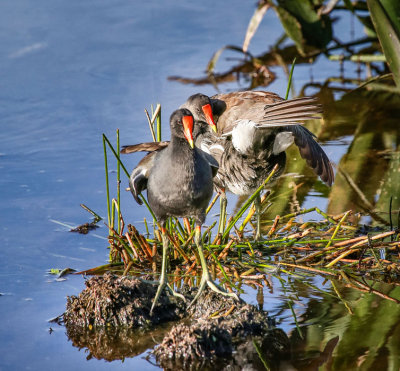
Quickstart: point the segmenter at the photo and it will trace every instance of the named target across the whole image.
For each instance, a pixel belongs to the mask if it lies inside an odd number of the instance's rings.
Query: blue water
[[[107,231],[104,226],[86,236],[70,233],[65,225],[75,226],[89,221],[90,215],[78,206],[84,203],[102,216],[106,217],[106,207],[102,133],[114,140],[117,127],[121,133],[121,144],[149,140],[148,126],[143,109],[161,102],[164,126],[171,112],[184,102],[188,96],[199,91],[211,95],[217,91],[211,86],[196,87],[166,80],[171,75],[195,77],[202,76],[208,61],[216,50],[227,44],[241,45],[248,22],[254,10],[253,4],[239,0],[229,2],[201,1],[120,1],[3,0],[0,15],[0,231],[0,370],[141,369],[155,369],[152,365],[139,356],[123,362],[87,361],[85,351],[73,347],[66,337],[64,328],[46,322],[64,311],[67,295],[78,294],[84,286],[82,276],[69,276],[64,282],[47,273],[48,269],[69,267],[80,270],[103,264],[107,261]],[[266,50],[283,32],[275,16],[270,11],[250,45],[250,51],[256,55]],[[142,220],[146,212],[134,203],[130,195],[122,193],[123,214],[127,222],[134,223]],[[285,94],[286,80],[277,68],[279,78],[268,88],[281,95]],[[300,85],[309,78],[309,67],[298,67],[294,80]],[[137,162],[141,155],[133,155],[125,161],[130,170]],[[271,297],[270,306],[279,305],[279,292]],[[229,64],[221,57],[216,70],[222,70]],[[222,84],[221,90],[240,88]],[[322,78],[321,73],[313,70],[314,78]],[[249,292],[247,299],[254,302],[255,295]],[[333,147],[327,147],[328,155],[333,155]],[[322,72],[327,62],[322,61]]]

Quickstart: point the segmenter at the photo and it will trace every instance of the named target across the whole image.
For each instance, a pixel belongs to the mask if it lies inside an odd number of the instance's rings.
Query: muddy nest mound
[[[237,302],[231,298],[226,298],[209,291],[192,307],[188,311],[192,318],[190,324],[182,323],[174,326],[154,352],[158,363],[165,369],[174,369],[179,368],[183,369],[214,368],[221,364],[222,358],[229,359],[230,366],[244,367],[243,361],[252,361],[259,358],[258,353],[263,348],[262,354],[269,360],[279,357],[288,352],[289,346],[288,338],[282,330],[274,329],[266,312],[258,310],[252,305]],[[254,342],[259,344],[258,349]]]
[[[64,322],[67,326],[94,327],[125,326],[131,328],[148,328],[161,323],[176,320],[183,317],[184,313],[185,305],[182,300],[176,298],[170,295],[164,290],[161,296],[152,316],[150,316],[150,309],[157,290],[157,284],[153,284],[136,278],[118,277],[108,273],[103,276],[97,276],[91,278],[85,282],[86,288],[77,296],[72,296],[67,298],[67,307],[64,316]]]
[[[193,306],[187,307],[196,290],[186,288],[182,291],[186,298],[186,302],[169,294],[165,289],[162,294],[152,316],[150,316],[150,309],[156,293],[157,285],[137,278],[118,277],[109,273],[102,276],[95,276],[85,282],[86,288],[77,296],[67,297],[67,308],[63,317],[68,336],[76,347],[89,349],[89,357],[103,358],[108,360],[121,359],[141,353],[145,348],[154,346],[155,331],[159,329],[157,342],[161,344],[153,351],[157,361],[164,369],[211,369],[227,367],[231,369],[241,369],[258,362],[265,365],[265,360],[260,358],[260,354],[270,362],[277,356],[281,357],[288,349],[288,338],[282,330],[274,328],[266,312],[262,311],[251,305],[217,294],[207,289]],[[180,320],[178,324],[162,326],[160,324]],[[137,337],[148,340],[136,342]]]

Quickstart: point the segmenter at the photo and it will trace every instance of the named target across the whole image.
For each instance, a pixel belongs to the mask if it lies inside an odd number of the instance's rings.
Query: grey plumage
[[[213,192],[213,186],[212,177],[217,173],[218,163],[212,158],[208,158],[197,148],[192,149],[180,132],[180,128],[177,124],[175,128],[171,127],[171,143],[166,147],[160,145],[157,152],[152,152],[146,155],[132,172],[129,183],[131,192],[138,203],[142,203],[138,196],[143,190],[147,189],[148,202],[160,223],[164,222],[168,216],[183,217],[194,217],[201,225],[204,221],[206,209]],[[192,115],[188,110],[181,109],[174,112],[171,116],[171,123],[178,121],[182,115]]]
[[[280,166],[275,178],[282,174],[286,159],[286,155],[284,151],[290,143],[278,143],[277,138],[289,141],[291,136],[294,143],[298,146],[301,156],[314,171],[329,186],[333,183],[334,175],[331,163],[311,132],[300,124],[305,120],[319,118],[318,114],[322,111],[321,107],[317,102],[316,98],[308,97],[285,100],[273,93],[258,91],[248,91],[223,94],[218,94],[210,98],[202,94],[192,95],[182,106],[191,110],[194,114],[195,120],[199,122],[196,142],[198,146],[217,160],[219,167],[217,175],[214,179],[215,186],[226,189],[236,194],[249,194],[264,180],[276,163]],[[206,101],[211,103],[214,119],[217,124],[217,136],[213,133],[205,123],[201,108]],[[251,138],[240,133],[238,126],[243,120],[254,124],[255,133]],[[235,145],[235,130],[238,136],[237,140],[242,146],[242,153]],[[135,146],[135,150],[146,150],[146,143]],[[158,150],[165,147],[166,141],[158,146],[151,145]]]

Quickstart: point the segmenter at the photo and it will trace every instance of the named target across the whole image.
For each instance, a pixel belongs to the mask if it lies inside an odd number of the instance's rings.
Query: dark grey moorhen
[[[273,93],[260,91],[247,91],[216,95],[210,98],[202,94],[194,94],[181,106],[190,109],[194,116],[195,120],[204,124],[199,126],[200,134],[195,142],[204,151],[212,155],[219,163],[218,173],[214,180],[214,184],[221,190],[228,190],[235,194],[242,195],[250,194],[258,187],[275,165],[280,165],[275,178],[282,174],[286,160],[285,150],[294,142],[298,146],[301,155],[312,169],[329,187],[333,182],[334,176],[332,166],[324,151],[315,140],[315,136],[308,130],[300,125],[303,121],[317,118],[321,110],[315,98],[308,97],[289,100],[285,100]],[[157,144],[144,143],[137,145],[124,147],[122,152],[126,153],[144,150],[155,150],[166,147],[169,142],[161,142]],[[260,236],[259,198],[256,202],[257,216],[257,228],[256,239]],[[204,123],[206,120],[212,128],[212,122],[217,122],[217,134],[213,135]],[[225,218],[226,202],[226,197],[221,197],[221,220]],[[201,108],[206,107],[209,102],[212,110],[212,116]]]
[[[171,142],[165,149],[151,153],[144,157],[133,171],[130,178],[130,189],[136,201],[141,205],[141,201],[138,197],[139,193],[147,188],[147,195],[148,201],[161,227],[163,244],[162,267],[159,286],[151,310],[152,312],[164,287],[168,285],[166,274],[168,239],[165,224],[168,216],[181,217],[193,217],[196,223],[195,242],[197,246],[202,268],[202,276],[199,290],[192,302],[196,301],[199,296],[204,289],[206,284],[213,290],[223,295],[232,296],[238,299],[236,294],[223,292],[212,280],[205,259],[201,239],[201,228],[206,216],[205,211],[212,196],[213,190],[213,176],[217,171],[218,165],[215,161],[211,164],[208,158],[198,149],[193,145],[193,117],[190,111],[186,109],[179,109],[172,114],[170,119],[171,135]],[[175,292],[168,286],[174,295],[182,296]]]

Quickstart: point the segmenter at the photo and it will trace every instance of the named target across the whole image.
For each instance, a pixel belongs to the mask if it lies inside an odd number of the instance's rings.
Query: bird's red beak
[[[211,127],[214,132],[218,132],[217,131],[216,125],[213,118],[212,109],[210,104],[207,104],[201,107],[205,115],[206,120],[207,122]]]
[[[193,132],[193,117],[191,116],[183,116],[182,121],[182,122],[184,129],[184,135],[188,142],[192,149],[193,147],[194,149]]]

